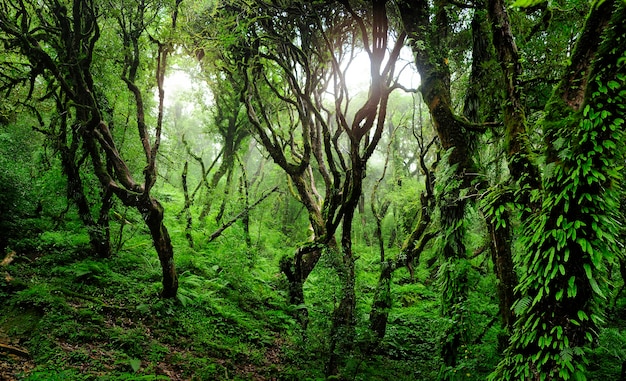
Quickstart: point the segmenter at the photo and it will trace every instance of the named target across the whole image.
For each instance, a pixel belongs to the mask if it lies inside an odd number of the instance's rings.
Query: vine
[[[585,348],[595,340],[597,329],[602,323],[600,304],[606,299],[608,291],[606,275],[607,265],[617,258],[619,230],[616,214],[619,208],[619,173],[625,156],[621,146],[624,136],[624,116],[626,112],[626,33],[623,24],[625,7],[621,6],[614,18],[599,52],[585,96],[587,103],[574,113],[567,112],[565,105],[554,103],[549,124],[545,122],[544,127],[557,138],[553,143],[550,162],[545,170],[544,187],[545,191],[541,212],[528,223],[523,244],[529,249],[518,258],[524,269],[517,289],[522,296],[513,307],[518,317],[505,358],[491,376],[490,380],[585,380]]]

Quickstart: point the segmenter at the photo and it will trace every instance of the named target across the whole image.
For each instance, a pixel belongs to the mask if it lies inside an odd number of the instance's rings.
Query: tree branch
[[[243,217],[259,204],[263,201],[273,193],[277,191],[280,188],[277,186],[272,189],[272,190],[261,197],[261,198],[251,205],[245,208],[239,213],[221,227],[211,234],[207,242],[211,242],[217,238],[228,228],[232,225],[238,220]]]

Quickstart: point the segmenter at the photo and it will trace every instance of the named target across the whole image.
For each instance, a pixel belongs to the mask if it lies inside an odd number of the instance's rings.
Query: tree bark
[[[86,229],[89,236],[91,250],[100,258],[107,258],[111,256],[112,252],[110,240],[110,230],[108,218],[109,204],[110,201],[105,197],[102,198],[101,212],[98,221],[94,220],[87,196],[85,195],[83,183],[79,168],[74,161],[73,155],[67,152],[67,147],[61,149],[61,162],[67,181],[67,196],[77,207],[79,217]]]
[[[504,104],[503,108],[506,137],[505,147],[509,160],[509,171],[514,181],[520,183],[519,187],[524,189],[523,194],[524,199],[518,201],[523,205],[529,205],[531,189],[536,189],[539,184],[539,176],[536,167],[528,158],[529,149],[526,134],[526,121],[520,94],[519,78],[521,70],[517,49],[510,28],[505,8],[501,5],[490,1],[488,14],[492,20],[491,28],[495,52],[498,56],[503,74],[502,79],[505,84],[504,100],[499,97],[493,97],[493,91],[500,81],[492,79],[497,73],[489,72],[484,68],[493,57],[494,49],[488,36],[488,20],[482,8],[486,5],[481,1],[477,5],[471,24],[473,45],[472,52],[472,67],[469,86],[465,101],[464,114],[472,123],[480,123],[495,118],[500,110],[500,104]],[[511,222],[506,197],[500,197],[494,203],[492,210],[499,212],[498,216],[490,215],[485,216],[490,241],[495,274],[498,280],[497,285],[501,323],[507,333],[501,336],[499,346],[505,348],[509,333],[514,321],[513,304],[516,299],[514,291],[518,281],[514,266],[511,248],[512,242]],[[486,188],[488,184],[481,183],[481,188]],[[505,211],[500,213],[502,207]]]
[[[161,204],[155,199],[151,197],[139,205],[138,208],[144,218],[146,224],[150,231],[153,242],[158,255],[162,270],[162,281],[163,289],[161,295],[165,298],[172,298],[176,296],[178,286],[178,282],[174,259],[173,248],[169,234],[167,229],[163,223],[163,216],[164,210]]]
[[[515,318],[513,310],[513,304],[517,299],[515,289],[518,283],[518,280],[511,250],[512,238],[509,214],[505,211],[499,218],[501,222],[500,226],[494,221],[488,218],[487,225],[490,237],[490,242],[492,249],[492,259],[496,276],[498,280],[497,288],[499,304],[499,309],[502,327],[508,331],[512,328]],[[502,345],[506,345],[507,337],[502,337],[499,346],[503,349]]]
[[[508,166],[513,180],[518,183],[520,190],[520,195],[517,202],[524,207],[522,215],[523,220],[527,219],[530,215],[526,208],[532,212],[536,212],[541,206],[536,202],[532,202],[530,194],[532,190],[541,188],[541,179],[537,165],[529,159],[530,149],[526,129],[527,122],[522,97],[520,79],[522,71],[518,50],[511,29],[508,14],[503,0],[489,0],[487,5],[493,38],[493,42],[504,77],[505,93],[505,100],[503,109],[506,132],[506,150],[508,158]]]
[[[341,251],[337,254],[341,257],[336,260],[336,268],[341,287],[341,298],[333,313],[330,335],[330,353],[329,360],[326,366],[326,376],[337,375],[345,357],[350,351],[354,341],[356,321],[354,312],[356,307],[355,282],[355,259],[352,250],[352,224],[355,212],[361,192],[361,175],[362,169],[356,168],[351,180],[357,183],[352,185],[352,189],[358,189],[350,198],[346,205],[346,210],[343,220],[341,246]]]
[[[184,165],[182,174],[181,175],[182,184],[185,203],[182,212],[185,216],[186,222],[185,232],[185,236],[189,244],[190,248],[194,248],[194,243],[192,234],[193,222],[192,216],[190,211],[191,201],[188,189],[187,179],[188,171],[188,162],[186,161]]]

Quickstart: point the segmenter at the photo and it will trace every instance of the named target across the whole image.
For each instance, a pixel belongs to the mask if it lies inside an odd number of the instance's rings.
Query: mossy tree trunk
[[[545,110],[546,115],[542,125],[546,133],[547,142],[546,159],[549,170],[544,179],[543,203],[538,215],[527,223],[524,242],[527,249],[521,257],[524,270],[519,287],[521,297],[514,306],[518,316],[505,357],[491,376],[492,381],[515,379],[538,380],[585,379],[585,348],[594,342],[601,320],[601,307],[608,293],[606,278],[607,264],[613,262],[618,254],[619,229],[615,214],[619,206],[619,192],[616,186],[620,175],[615,169],[624,159],[623,149],[626,77],[626,6],[625,2],[607,0],[594,3],[572,56],[572,62]]]
[[[162,297],[167,298],[172,298],[176,296],[178,284],[176,269],[174,262],[174,256],[172,243],[168,231],[163,222],[164,210],[159,201],[151,197],[144,201],[137,207],[143,215],[145,222],[150,231],[154,245],[158,255],[162,271]]]
[[[472,69],[469,88],[465,101],[464,114],[474,123],[503,119],[505,128],[505,145],[511,177],[505,181],[515,183],[521,195],[518,199],[518,205],[528,206],[530,198],[530,192],[538,187],[539,180],[537,168],[529,159],[529,149],[525,126],[525,115],[521,99],[519,79],[521,68],[520,62],[508,21],[506,11],[492,1],[486,2],[482,1],[477,4],[472,22],[473,50]],[[490,200],[485,217],[489,235],[495,274],[498,280],[497,287],[501,324],[507,333],[500,336],[500,347],[505,348],[509,333],[515,318],[512,307],[516,297],[514,290],[518,283],[512,251],[513,238],[512,234],[510,202],[515,196],[508,194],[502,195],[502,186],[497,185],[482,184],[481,188],[485,188],[489,185]],[[489,64],[495,56],[498,57],[502,73],[501,77]],[[493,97],[498,91],[502,82],[506,85],[501,97]],[[498,115],[500,111],[504,114],[503,118]]]
[[[445,178],[438,177],[437,181],[446,183],[437,200],[441,218],[441,228],[443,236],[441,252],[442,315],[452,321],[443,337],[441,353],[444,363],[440,375],[441,380],[453,378],[452,369],[457,365],[459,348],[465,334],[465,304],[467,300],[467,273],[469,266],[466,257],[464,238],[465,234],[464,219],[467,200],[463,193],[471,181],[468,173],[472,172],[473,164],[471,156],[471,132],[473,127],[468,121],[455,114],[453,110],[450,89],[450,71],[446,54],[449,50],[447,38],[450,26],[446,11],[447,1],[435,0],[432,9],[428,1],[398,1],[397,5],[400,13],[403,27],[410,39],[415,58],[415,62],[422,80],[420,90],[423,98],[428,107],[442,147],[447,153],[447,162],[442,164],[450,167]]]
[[[90,247],[94,254],[101,258],[109,258],[112,254],[108,213],[111,206],[111,193],[103,190],[102,194],[99,215],[99,219],[94,219],[88,198],[85,192],[82,176],[80,169],[80,163],[76,163],[76,156],[77,152],[70,147],[62,146],[60,149],[61,163],[67,182],[67,194],[68,200],[74,203],[77,208],[79,217],[86,229],[89,236]]]

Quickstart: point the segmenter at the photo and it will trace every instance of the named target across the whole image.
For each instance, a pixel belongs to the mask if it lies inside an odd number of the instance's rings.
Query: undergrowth
[[[306,307],[310,316],[306,331],[296,322],[294,311],[304,307],[287,305],[286,281],[278,269],[278,258],[293,247],[285,244],[282,233],[265,226],[251,226],[252,231],[264,230],[249,248],[241,238],[242,230],[236,225],[214,242],[206,243],[199,233],[193,250],[176,230],[183,223],[168,215],[168,224],[172,227],[179,278],[179,293],[175,300],[159,299],[161,271],[158,259],[142,226],[126,226],[120,250],[107,260],[88,256],[88,237],[77,223],[70,222],[12,242],[7,252],[15,251],[13,261],[2,269],[0,280],[0,339],[29,352],[29,360],[0,352],[0,362],[14,369],[13,378],[24,380],[322,380],[329,346],[328,335],[333,310],[340,299],[337,277],[329,258],[323,257],[305,284]],[[392,287],[393,307],[390,311],[386,337],[372,349],[368,318],[380,269],[377,251],[363,242],[355,245],[358,293],[356,339],[352,354],[346,359],[340,377],[351,380],[431,380],[436,378],[440,360],[440,344],[449,321],[441,318],[436,262],[429,250],[414,270],[414,279],[404,267],[394,274]],[[499,360],[498,337],[500,333],[493,274],[489,262],[478,258],[472,264],[469,329],[461,350],[462,358],[456,368],[461,380],[483,380]],[[598,375],[616,374],[606,363],[623,357],[623,333],[617,326],[601,332],[598,349],[594,352],[599,368],[590,369]],[[397,254],[397,248],[389,248],[388,256]],[[615,309],[624,309],[617,299]],[[472,247],[483,243],[469,242]],[[120,231],[114,223],[112,231]]]

